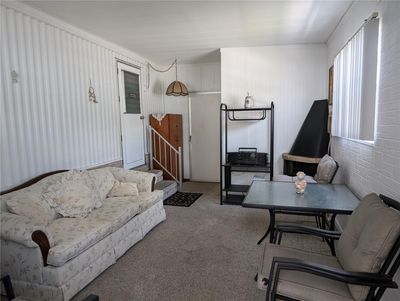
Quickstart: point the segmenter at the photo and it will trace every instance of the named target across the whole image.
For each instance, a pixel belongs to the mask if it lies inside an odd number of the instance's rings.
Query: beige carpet
[[[219,205],[219,184],[187,182],[183,190],[204,193],[191,207],[181,207],[165,206],[167,220],[156,227],[140,242],[131,248],[128,252],[77,295],[73,300],[80,300],[91,293],[99,295],[101,301],[118,300],[130,301],[155,300],[175,300],[205,301],[210,300],[265,300],[265,292],[257,289],[254,280],[262,249],[256,242],[264,234],[268,222],[267,211],[256,209],[249,209],[238,206]],[[282,243],[317,251],[327,252],[326,246],[318,239],[292,235],[283,238]]]

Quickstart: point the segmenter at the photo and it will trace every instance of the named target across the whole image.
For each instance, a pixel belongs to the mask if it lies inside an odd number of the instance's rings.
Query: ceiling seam
[[[334,28],[329,35],[326,41],[324,42],[327,44],[329,40],[332,36],[342,21],[344,17],[352,7],[354,5],[355,1],[351,1],[351,2],[346,10],[343,14]]]

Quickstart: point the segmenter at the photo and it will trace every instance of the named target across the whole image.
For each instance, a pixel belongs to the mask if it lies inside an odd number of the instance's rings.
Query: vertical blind
[[[363,27],[347,44],[339,53],[334,60],[334,76],[333,99],[333,110],[332,133],[333,136],[356,139],[360,139],[361,112],[362,90],[363,68],[364,38],[364,28]]]

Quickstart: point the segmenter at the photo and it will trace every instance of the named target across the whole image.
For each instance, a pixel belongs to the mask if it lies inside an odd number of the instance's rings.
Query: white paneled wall
[[[214,63],[192,64],[178,64],[178,80],[182,81],[187,87],[189,91],[205,92],[216,91],[220,91],[221,87],[221,66],[220,62],[212,62]],[[176,97],[163,95],[164,111],[166,113],[182,114],[183,121],[183,138],[184,142],[183,146],[184,158],[184,178],[190,178],[190,172],[189,137],[189,116],[188,97]],[[165,89],[175,78],[174,70],[169,72],[164,74],[163,80]],[[196,112],[192,112],[192,114],[196,114]]]
[[[275,104],[275,158],[274,162],[275,174],[282,174],[283,164],[282,153],[289,151],[300,128],[314,100],[327,98],[328,89],[327,84],[327,48],[325,44],[317,44],[313,45],[298,45],[240,48],[229,48],[221,50],[221,82],[222,102],[233,108],[243,107],[245,97],[248,91],[254,97],[256,106],[269,106],[272,100]],[[237,151],[237,147],[257,147],[259,151],[269,152],[269,120],[254,122],[229,122],[229,128],[228,151]]]
[[[145,60],[134,54],[30,8],[23,5],[9,3],[0,6],[1,22],[1,190],[14,186],[39,174],[57,169],[90,167],[107,163],[121,159],[120,120],[115,64],[117,58],[142,67],[143,103],[145,116],[154,111],[162,111],[162,101],[160,85],[160,76],[156,75],[152,85],[147,91],[145,83],[147,70]],[[90,80],[95,89],[98,104],[88,102],[88,91]],[[17,82],[12,80],[11,73],[14,69],[18,75]]]

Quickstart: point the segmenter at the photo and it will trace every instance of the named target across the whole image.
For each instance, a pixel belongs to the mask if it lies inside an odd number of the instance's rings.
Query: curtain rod
[[[336,57],[347,45],[358,33],[358,32],[372,20],[377,19],[379,15],[378,12],[373,12],[371,15],[371,16],[364,20],[364,22],[357,30],[348,40],[340,50],[335,54],[334,58],[336,58]]]

